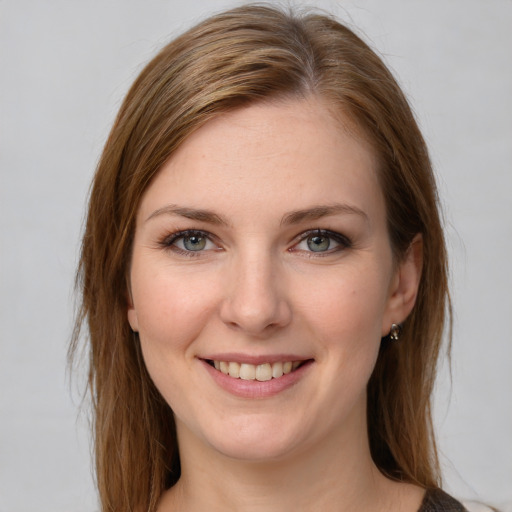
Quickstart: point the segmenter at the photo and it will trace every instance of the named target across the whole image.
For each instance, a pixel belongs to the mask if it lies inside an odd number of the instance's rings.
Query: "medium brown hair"
[[[404,323],[401,341],[393,344],[384,339],[376,366],[368,386],[368,430],[372,456],[379,469],[389,477],[429,487],[438,486],[440,479],[431,418],[431,396],[447,307],[449,309],[446,252],[438,208],[436,187],[426,146],[404,95],[381,59],[352,31],[327,15],[313,13],[295,14],[266,5],[248,5],[211,17],[164,47],[144,69],[125,98],[104,149],[93,181],[77,279],[82,299],[71,350],[74,355],[82,325],[87,322],[90,353],[89,384],[93,403],[97,483],[103,511],[154,511],[162,491],[176,482],[180,474],[173,413],[154,386],[143,363],[139,342],[127,323],[127,278],[137,209],[144,192],[156,173],[189,135],[218,114],[260,101],[297,96],[318,96],[353,123],[372,146],[379,160],[379,178],[385,199],[390,239],[396,262],[404,255],[416,233],[423,236],[423,268],[417,301],[411,314]]]

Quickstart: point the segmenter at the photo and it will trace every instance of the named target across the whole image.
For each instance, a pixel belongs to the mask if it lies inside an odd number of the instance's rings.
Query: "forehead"
[[[141,205],[141,215],[150,215],[150,209],[166,203],[182,204],[184,200],[189,207],[230,210],[235,214],[238,206],[255,213],[266,207],[296,209],[323,204],[346,202],[358,202],[358,208],[370,209],[382,200],[376,172],[377,166],[375,155],[369,145],[352,130],[347,129],[349,122],[344,123],[341,115],[334,116],[323,102],[315,98],[309,98],[251,105],[218,116],[193,133],[163,166],[146,192]]]

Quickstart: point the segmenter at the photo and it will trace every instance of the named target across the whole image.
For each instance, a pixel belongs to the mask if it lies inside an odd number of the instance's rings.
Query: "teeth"
[[[254,380],[256,376],[256,368],[254,365],[248,364],[241,364],[240,366],[240,370],[239,375],[241,379],[246,380]]]
[[[272,365],[272,377],[274,378],[278,378],[282,376],[283,374],[283,365],[281,362],[277,362]]]
[[[265,364],[257,365],[255,375],[256,380],[261,381],[267,381],[272,379],[272,369],[271,364],[267,363]]]
[[[233,378],[238,378],[245,380],[270,381],[273,378],[278,378],[295,370],[299,367],[302,361],[291,361],[270,363],[266,363],[258,365],[243,363],[219,361],[213,361],[214,367],[226,375],[228,375]]]
[[[240,372],[241,374],[241,366],[239,363],[235,362],[229,362],[228,365],[228,373],[231,377],[236,378],[237,378],[241,377]]]

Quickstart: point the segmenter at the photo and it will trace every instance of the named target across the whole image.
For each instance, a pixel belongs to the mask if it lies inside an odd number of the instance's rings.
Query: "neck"
[[[270,512],[286,510],[321,510],[325,512],[346,512],[355,510],[371,512],[389,510],[409,512],[417,511],[423,495],[421,489],[409,485],[393,482],[382,475],[371,459],[365,425],[359,424],[355,432],[285,455],[275,460],[249,461],[230,458],[200,443],[193,442],[191,433],[178,426],[182,462],[182,475],[177,484],[163,495],[159,512],[208,510],[212,512],[231,510],[237,512]]]

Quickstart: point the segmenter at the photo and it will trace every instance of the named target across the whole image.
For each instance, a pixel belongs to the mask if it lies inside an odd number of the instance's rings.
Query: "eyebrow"
[[[281,225],[291,225],[306,221],[317,220],[324,217],[340,214],[353,214],[362,217],[365,221],[369,223],[369,219],[367,214],[359,208],[351,205],[345,204],[338,203],[330,205],[323,205],[315,206],[310,208],[293,211],[282,217]]]
[[[297,210],[285,214],[281,220],[281,225],[292,225],[307,221],[317,220],[324,217],[340,214],[354,214],[359,216],[369,223],[369,218],[365,212],[357,207],[346,204],[333,204],[331,205],[320,205],[309,208]],[[223,217],[209,210],[184,207],[170,204],[156,210],[146,219],[146,222],[160,215],[175,215],[216,225],[228,226],[229,224]]]
[[[167,205],[154,211],[146,220],[146,222],[158,216],[166,214],[169,215],[175,215],[216,225],[228,225],[227,221],[217,214],[209,210],[182,207],[171,204],[172,205]]]

